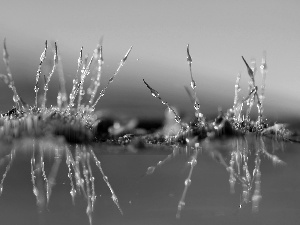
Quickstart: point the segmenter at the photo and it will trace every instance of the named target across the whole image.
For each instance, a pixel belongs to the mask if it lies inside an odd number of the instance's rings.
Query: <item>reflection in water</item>
[[[260,168],[261,162],[261,156],[265,156],[271,160],[274,165],[282,165],[285,163],[275,155],[268,153],[266,149],[263,137],[259,135],[254,142],[255,147],[253,151],[249,150],[247,139],[237,139],[233,141],[233,148],[230,160],[229,167],[225,164],[227,170],[230,174],[229,182],[231,187],[231,191],[234,192],[234,187],[237,179],[242,185],[243,190],[240,207],[247,203],[252,202],[252,209],[254,212],[258,210],[259,203],[261,199],[261,193],[260,189],[261,185],[261,172]],[[254,163],[254,168],[252,172],[252,178],[249,169],[248,162],[250,154],[255,154]]]
[[[7,155],[0,159],[1,161],[0,165],[4,164],[4,161],[8,161],[6,168],[1,180],[0,187],[0,196],[2,195],[3,189],[3,184],[8,172],[9,171],[12,164],[15,153],[15,149],[12,149],[10,153],[10,154]]]
[[[8,154],[1,158],[1,165],[8,161],[5,171],[2,177],[0,189],[0,196],[3,191],[3,184],[9,170],[16,154],[16,148],[21,154],[25,147],[21,148],[20,146],[26,146],[26,148],[31,154],[31,180],[33,188],[33,193],[36,198],[36,202],[39,212],[45,211],[48,207],[52,191],[61,162],[65,156],[68,172],[68,179],[69,177],[71,187],[70,194],[72,198],[73,204],[75,204],[75,198],[77,194],[83,195],[87,203],[86,211],[90,224],[92,224],[92,215],[96,198],[94,178],[91,166],[92,161],[96,165],[100,172],[104,181],[108,187],[111,193],[111,197],[121,214],[124,214],[119,204],[118,199],[103,170],[100,162],[93,150],[92,146],[86,145],[77,145],[73,147],[68,144],[55,144],[54,140],[48,140],[48,143],[43,139],[40,140],[36,139],[24,139],[18,145],[18,147],[13,147]],[[49,158],[54,156],[54,161],[47,177],[44,162],[46,153]]]
[[[149,175],[153,173],[157,167],[161,166],[168,161],[183,151],[191,156],[188,162],[190,169],[187,177],[184,182],[184,189],[178,204],[178,208],[176,218],[180,218],[181,212],[185,205],[185,199],[188,189],[191,184],[191,179],[194,167],[196,166],[199,152],[207,154],[217,161],[219,163],[224,166],[229,175],[230,192],[235,194],[235,186],[237,182],[241,186],[242,190],[239,208],[241,208],[246,204],[252,203],[252,212],[258,212],[259,208],[259,204],[262,197],[261,192],[261,158],[265,157],[272,161],[273,165],[284,165],[286,164],[275,155],[268,152],[265,145],[266,137],[260,136],[248,137],[247,138],[243,137],[233,138],[229,141],[219,140],[206,140],[201,143],[195,142],[196,139],[192,140],[187,139],[188,146],[181,148],[177,145],[173,146],[173,152],[167,156],[164,160],[160,161],[154,166],[148,167],[146,174]],[[252,170],[249,167],[250,164],[255,166]],[[253,146],[249,147],[248,141],[250,141]],[[273,143],[276,140],[272,140]]]
[[[183,214],[191,214],[190,209],[185,212],[186,197],[193,181],[200,189],[205,189],[202,176],[192,181],[193,172],[197,173],[196,166],[203,165],[209,158],[213,159],[227,171],[227,177],[231,193],[237,192],[240,197],[240,202],[235,206],[238,211],[248,205],[252,205],[252,211],[257,213],[260,208],[260,202],[262,198],[261,189],[261,167],[271,161],[274,166],[286,164],[275,155],[276,148],[272,150],[272,142],[276,146],[277,141],[262,136],[249,136],[229,139],[209,139],[199,142],[195,139],[187,139],[187,146],[173,145],[171,153],[152,166],[146,167],[156,156],[146,155],[144,163],[139,162],[141,157],[128,158],[128,154],[134,157],[136,153],[127,153],[125,157],[117,153],[118,158],[104,157],[106,163],[109,167],[109,172],[115,169],[117,165],[124,163],[124,168],[113,172],[113,179],[118,180],[126,179],[132,188],[128,189],[119,181],[118,191],[121,202],[124,207],[124,217],[119,219],[129,225],[128,218],[141,218],[136,214],[132,214],[130,207],[137,207],[139,213],[144,213],[148,210],[152,211],[151,204],[157,205],[161,197],[155,199],[159,192],[154,192],[153,187],[149,187],[150,180],[138,180],[138,176],[131,175],[145,169],[146,175],[157,174],[164,170],[156,171],[176,161],[169,175],[173,175],[175,169],[183,162],[177,159],[189,157],[187,163],[189,170],[183,182],[184,186],[181,195],[172,195],[178,200],[177,213],[173,216],[182,220],[186,219]],[[27,139],[16,143],[1,157],[0,162],[3,172],[1,183],[1,194],[3,190],[3,184],[14,160],[19,157],[27,150],[30,155],[30,165],[32,189],[35,197],[38,210],[41,214],[48,209],[56,180],[60,175],[59,168],[66,170],[66,178],[69,184],[71,197],[74,205],[76,196],[82,196],[86,204],[85,209],[91,225],[93,215],[101,217],[95,213],[96,188],[93,168],[99,170],[111,193],[111,197],[119,210],[123,214],[119,201],[103,169],[99,159],[96,155],[102,152],[94,152],[92,146],[61,144],[58,140],[34,139]],[[146,194],[151,196],[143,206],[138,204],[143,200],[143,196],[136,197],[136,193],[141,192],[137,186],[133,187],[137,181],[147,189]],[[101,215],[113,221],[114,215]],[[160,180],[167,180],[168,173],[164,173]],[[204,207],[209,207],[200,198],[198,204],[204,204]],[[158,186],[160,184],[151,182],[150,186]],[[207,170],[212,170],[216,167],[209,166]],[[177,177],[172,185],[179,181],[177,175]],[[213,196],[207,201],[215,201]],[[126,205],[125,199],[132,203]],[[225,177],[223,173],[218,179]],[[62,162],[67,166],[63,169]],[[167,216],[172,220],[172,214]],[[157,209],[163,210],[163,206]],[[217,192],[212,194],[218,196]]]

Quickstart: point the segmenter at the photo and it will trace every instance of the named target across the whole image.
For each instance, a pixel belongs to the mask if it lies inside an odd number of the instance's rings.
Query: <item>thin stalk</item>
[[[73,80],[73,84],[69,99],[70,99],[69,104],[67,108],[67,113],[69,113],[70,109],[74,107],[74,103],[76,96],[78,92],[79,84],[79,72],[82,66],[83,62],[82,51],[83,53],[83,47],[81,47],[80,54],[77,63],[77,69],[75,77]]]
[[[44,94],[42,105],[42,109],[45,110],[47,98],[47,93],[50,80],[52,76],[55,71],[56,67],[58,63],[57,46],[56,42],[55,41],[55,46],[54,59],[54,63],[52,69],[53,70],[49,73],[48,77],[45,77]]]
[[[104,62],[103,57],[102,49],[102,45],[99,44],[95,50],[97,60],[98,64],[97,70],[97,74],[96,78],[93,83],[93,88],[94,86],[93,90],[91,90],[91,96],[89,101],[89,105],[92,106],[93,103],[99,86],[100,86],[100,80],[102,72],[102,67]],[[90,88],[91,89],[92,89],[92,87]]]
[[[150,91],[152,95],[153,97],[154,95],[154,97],[159,99],[163,105],[166,105],[169,110],[170,111],[174,114],[175,118],[175,121],[182,126],[181,123],[181,119],[174,109],[167,103],[169,102],[164,101],[160,96],[158,92],[155,90],[143,79],[143,81],[147,87]]]
[[[13,92],[13,100],[15,104],[17,109],[24,109],[23,103],[22,102],[18,94],[13,80],[11,71],[9,65],[9,56],[6,45],[6,39],[4,39],[3,46],[3,60],[5,64],[7,72],[7,73],[3,78],[5,82],[8,86]]]
[[[266,56],[266,52],[264,51],[262,60],[260,68],[261,70],[262,77],[261,94],[259,98],[261,103],[260,106],[260,108],[261,118],[264,110],[264,107],[265,91],[266,82],[267,70]]]
[[[42,65],[46,57],[47,47],[48,49],[47,39],[45,42],[45,46],[44,50],[41,55],[40,57],[40,61],[37,72],[36,76],[36,80],[34,89],[35,95],[35,103],[34,108],[37,109],[38,101],[38,95],[39,87],[38,87],[40,75],[41,75],[42,71],[41,72]]]
[[[108,87],[113,81],[116,76],[119,72],[120,70],[124,65],[127,59],[129,54],[131,51],[133,46],[131,46],[129,50],[127,52],[122,60],[121,60],[119,65],[117,69],[113,75],[109,80],[107,84],[104,88],[105,89],[102,89],[98,97],[92,106],[92,109],[94,109],[101,97],[103,97],[105,94],[105,92]]]
[[[90,67],[92,62],[93,62],[94,57],[93,55],[90,59],[89,64],[88,62],[87,66],[85,62],[85,64],[86,65],[82,70],[81,73],[81,77],[80,81],[78,85],[79,89],[79,93],[77,107],[78,112],[81,106],[81,102],[84,94],[85,94],[83,89],[83,85],[85,78],[89,75],[90,71]],[[87,56],[86,59],[85,61],[87,60]]]
[[[59,90],[57,98],[57,104],[60,110],[62,107],[65,108],[67,104],[67,94],[66,90],[65,79],[64,75],[62,62],[60,54],[58,54],[58,60],[57,69],[59,80]]]
[[[187,46],[187,60],[189,67],[190,74],[191,80],[191,84],[190,84],[192,89],[193,89],[194,108],[196,112],[196,116],[198,120],[198,122],[200,122],[202,115],[200,112],[200,105],[198,97],[197,99],[196,87],[196,83],[193,77],[192,70],[192,66],[191,68],[192,63],[192,59],[189,50],[189,43]]]
[[[236,80],[235,89],[235,95],[234,100],[233,109],[236,110],[238,99],[238,94],[240,91],[241,90],[240,85],[241,73],[238,73]]]

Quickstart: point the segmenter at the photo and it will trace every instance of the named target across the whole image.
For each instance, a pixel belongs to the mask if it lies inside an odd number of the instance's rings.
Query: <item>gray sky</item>
[[[64,71],[69,83],[75,72],[79,51],[82,45],[85,53],[92,53],[100,37],[104,37],[103,47],[105,64],[102,82],[107,81],[130,46],[134,46],[127,63],[99,104],[99,108],[139,115],[163,116],[164,107],[157,100],[153,98],[142,82],[143,77],[154,88],[160,92],[162,97],[171,104],[188,113],[193,113],[193,108],[183,87],[190,84],[188,66],[186,60],[186,45],[190,43],[190,50],[193,61],[193,70],[202,110],[206,113],[216,112],[219,105],[225,108],[232,105],[235,79],[238,72],[242,72],[241,88],[247,92],[248,74],[241,58],[242,54],[249,63],[252,58],[256,58],[259,67],[263,50],[267,51],[268,74],[266,92],[266,108],[265,112],[280,120],[281,116],[286,113],[292,116],[298,116],[300,111],[300,62],[300,16],[299,12],[300,2],[296,0],[275,1],[265,0],[239,1],[235,0],[219,1],[184,0],[184,1],[159,0],[144,1],[140,0],[78,1],[36,1],[32,0],[22,1],[10,1],[1,2],[0,25],[0,41],[6,37],[11,59],[11,66],[19,92],[28,102],[33,103],[33,88],[36,70],[45,40],[57,41],[64,65]],[[1,111],[7,110],[12,103],[7,100],[9,91],[4,84],[0,84]],[[57,78],[54,77],[49,89],[57,90]],[[5,73],[4,65],[1,60],[0,72]],[[256,76],[258,85],[261,79],[260,72]]]

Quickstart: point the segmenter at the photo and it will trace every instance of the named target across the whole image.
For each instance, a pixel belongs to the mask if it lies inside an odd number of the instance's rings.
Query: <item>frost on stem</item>
[[[246,61],[242,55],[242,58],[247,68],[248,73],[252,82],[253,82],[253,85],[255,85],[254,75],[253,71]]]
[[[200,112],[200,105],[198,97],[197,99],[196,87],[196,83],[193,77],[192,70],[192,66],[191,68],[192,63],[192,59],[189,50],[189,43],[187,46],[187,61],[189,66],[191,81],[191,87],[193,90],[194,110],[195,108],[196,113],[195,113],[199,123],[202,116],[202,114]]]
[[[69,113],[70,109],[74,107],[74,102],[77,95],[80,83],[79,82],[79,73],[81,68],[83,64],[83,56],[82,51],[83,53],[83,47],[81,47],[80,54],[77,63],[77,69],[75,77],[73,80],[73,84],[71,92],[69,98],[69,104],[67,108],[67,113]]]
[[[255,70],[253,65],[252,63],[252,68],[250,67],[242,55],[242,58],[247,68],[248,74],[250,78],[249,85],[249,97],[247,101],[247,105],[249,106],[246,113],[246,120],[249,121],[250,121],[250,113],[253,105],[254,99],[254,95],[252,95],[250,94],[254,88],[255,86],[255,80],[254,76],[255,74]]]
[[[17,109],[23,109],[24,107],[20,98],[18,94],[13,80],[11,71],[9,65],[9,56],[6,45],[6,39],[4,39],[3,46],[3,60],[5,64],[7,73],[6,75],[2,74],[0,74],[0,78],[4,81],[13,92],[13,100],[15,104]]]
[[[261,93],[260,98],[261,104],[261,108],[260,110],[261,114],[262,114],[264,110],[263,106],[265,97],[265,85],[267,73],[267,69],[266,56],[266,50],[265,52],[264,50],[263,55],[261,63],[260,69],[262,76]]]
[[[262,121],[261,101],[257,91],[258,91],[258,87],[255,84],[255,78],[254,78],[256,71],[256,63],[254,59],[253,58],[251,68],[246,61],[242,55],[242,58],[247,68],[248,74],[250,78],[249,87],[249,92],[248,97],[243,101],[248,103],[246,104],[249,105],[249,106],[246,113],[246,119],[249,123],[250,119],[250,112],[252,108],[255,98],[257,99],[258,117],[257,123],[258,121],[259,125]]]
[[[241,91],[240,85],[241,73],[238,73],[235,86],[235,92],[233,108],[234,112],[235,119],[240,120],[240,115],[242,107],[242,105],[240,104],[238,104],[238,100],[240,89]]]
[[[100,82],[102,71],[102,67],[104,63],[102,49],[102,38],[97,46],[97,47],[94,51],[94,57],[97,61],[98,66],[97,67],[97,73],[96,78],[93,78],[92,81],[91,85],[88,90],[88,94],[90,94],[89,106],[90,105],[92,105],[99,86],[100,86]]]
[[[52,76],[55,71],[56,67],[58,63],[58,62],[57,45],[55,41],[55,46],[54,59],[53,66],[51,71],[47,77],[45,77],[44,94],[42,105],[42,109],[45,110],[46,106],[47,97],[47,93],[50,80]]]
[[[120,62],[118,67],[114,74],[113,75],[109,80],[107,84],[104,88],[105,89],[102,89],[98,97],[95,101],[93,105],[92,104],[92,109],[94,109],[101,97],[103,97],[105,94],[105,92],[108,87],[113,81],[116,76],[119,72],[120,70],[125,64],[130,52],[131,52],[133,46],[131,46],[123,58]]]
[[[41,70],[42,66],[43,63],[46,57],[47,47],[48,49],[47,39],[45,42],[45,46],[44,50],[41,55],[40,57],[40,61],[37,72],[36,77],[35,85],[34,89],[35,95],[35,103],[34,108],[37,109],[38,105],[37,107],[38,101],[38,94],[39,88],[38,83],[39,85],[39,79],[42,72]]]
[[[174,109],[167,103],[169,102],[164,101],[160,96],[158,92],[155,90],[143,79],[143,81],[147,87],[150,91],[153,97],[158,98],[161,102],[162,104],[167,106],[170,112],[171,110],[172,112],[173,113],[175,117],[175,121],[179,124],[181,124],[181,119]]]
[[[65,108],[67,104],[67,95],[66,90],[65,79],[63,70],[63,66],[61,56],[58,52],[57,59],[58,57],[57,70],[57,71],[59,79],[59,90],[57,98],[57,105],[60,110],[62,107]]]
[[[83,85],[85,78],[89,75],[90,71],[90,67],[94,59],[94,56],[91,57],[89,63],[87,64],[88,55],[87,57],[86,55],[84,62],[81,72],[80,81],[78,86],[79,88],[78,103],[77,108],[78,112],[81,106],[81,102],[83,97],[85,93],[85,91],[83,89]]]

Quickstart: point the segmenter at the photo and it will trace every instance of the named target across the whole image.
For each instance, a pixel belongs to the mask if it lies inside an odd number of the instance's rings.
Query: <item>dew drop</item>
[[[194,80],[192,80],[191,83],[191,88],[194,89],[196,88],[196,84]]]
[[[38,196],[38,191],[36,187],[34,187],[33,190],[34,195],[37,196]]]
[[[108,177],[107,176],[103,176],[104,181],[107,182],[108,182]]]
[[[73,188],[70,192],[70,193],[72,197],[73,198],[74,198],[76,194],[76,190],[74,189]]]
[[[200,108],[200,104],[197,102],[195,102],[194,107],[197,112]]]
[[[155,167],[153,166],[149,167],[148,168],[146,174],[149,175],[150,175],[155,171]]]
[[[185,186],[190,186],[191,184],[191,179],[187,178],[189,179],[186,179],[184,183],[185,183]]]
[[[13,96],[13,100],[16,104],[19,100],[19,97],[16,95]]]
[[[159,93],[157,91],[153,90],[151,90],[152,97],[153,96],[157,98],[159,97]]]
[[[181,121],[180,117],[176,116],[175,117],[175,121],[178,123],[182,122]]]
[[[197,162],[197,160],[196,159],[192,159],[189,163],[192,167],[195,166],[196,166]]]

